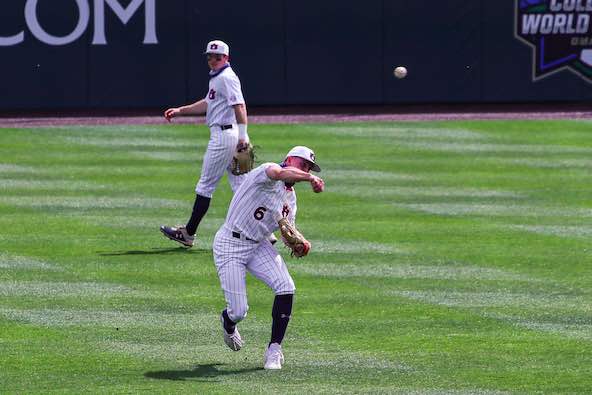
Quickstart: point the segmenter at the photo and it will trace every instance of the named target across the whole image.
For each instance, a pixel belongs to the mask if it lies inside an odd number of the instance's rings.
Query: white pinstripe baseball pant
[[[218,126],[213,126],[210,130],[210,138],[206,152],[203,159],[201,175],[195,189],[196,193],[202,196],[211,198],[226,169],[231,188],[233,192],[239,187],[246,175],[236,176],[231,173],[230,167],[238,142],[238,127],[234,124],[232,129],[223,130]]]
[[[246,287],[246,275],[247,271],[268,285],[276,295],[293,294],[295,290],[294,282],[288,271],[286,264],[273,245],[266,239],[258,243],[253,241],[245,240],[242,235],[240,240],[232,236],[232,232],[222,226],[215,236],[213,247],[214,259],[223,292],[226,300],[228,317],[234,322],[238,322],[245,318],[248,310]]]

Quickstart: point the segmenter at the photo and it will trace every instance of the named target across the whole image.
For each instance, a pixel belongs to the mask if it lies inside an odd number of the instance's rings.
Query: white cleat
[[[220,315],[224,337],[224,341],[229,348],[234,351],[238,351],[243,347],[244,343],[238,330],[236,325],[233,334],[228,334],[224,326],[224,318]]]
[[[265,360],[264,369],[271,370],[278,370],[282,368],[282,364],[284,361],[284,357],[282,351],[281,345],[277,343],[271,343],[265,353]]]

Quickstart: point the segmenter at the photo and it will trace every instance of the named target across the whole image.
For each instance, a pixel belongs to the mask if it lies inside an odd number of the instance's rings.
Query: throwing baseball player
[[[210,129],[210,139],[203,160],[200,178],[195,188],[196,196],[191,216],[186,225],[173,227],[162,225],[159,230],[167,237],[187,247],[192,247],[197,229],[202,219],[208,210],[212,196],[226,169],[233,193],[237,189],[248,171],[252,168],[253,160],[252,149],[247,131],[247,113],[239,79],[232,69],[229,62],[229,46],[221,40],[215,40],[208,43],[205,52],[210,70],[209,90],[205,98],[191,104],[176,108],[169,108],[164,113],[164,117],[170,122],[172,118],[182,115],[206,113],[206,123]],[[235,157],[238,151],[242,155],[247,154],[251,161],[239,169]]]
[[[226,308],[220,315],[225,343],[234,351],[239,351],[244,344],[236,325],[247,316],[246,272],[248,271],[269,286],[276,294],[272,310],[272,325],[271,338],[265,353],[264,369],[281,369],[284,358],[281,346],[291,315],[295,286],[284,261],[269,240],[269,235],[279,228],[284,242],[292,251],[292,256],[303,257],[309,252],[311,245],[298,231],[295,226],[296,204],[296,194],[293,187],[295,183],[305,181],[310,183],[314,192],[318,193],[324,191],[324,181],[309,171],[320,171],[313,150],[303,146],[297,146],[290,150],[282,164],[264,163],[249,173],[233,196],[225,222],[215,236],[213,250],[215,263],[226,302]]]

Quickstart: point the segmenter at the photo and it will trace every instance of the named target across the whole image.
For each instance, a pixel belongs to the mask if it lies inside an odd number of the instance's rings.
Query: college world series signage
[[[515,0],[515,31],[516,37],[531,47],[533,54],[533,81],[544,78],[554,73],[567,69],[578,75],[588,82],[592,84],[592,31],[591,27],[592,11],[592,0]]]

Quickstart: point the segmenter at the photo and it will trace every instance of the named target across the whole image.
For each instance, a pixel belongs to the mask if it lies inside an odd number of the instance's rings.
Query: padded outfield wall
[[[155,108],[184,103],[206,95],[208,78],[206,64],[202,53],[208,39],[225,39],[231,46],[232,65],[240,76],[248,105],[441,103],[452,102],[499,102],[586,101],[592,99],[592,86],[587,78],[592,69],[577,53],[589,47],[584,14],[591,14],[580,1],[581,9],[560,9],[563,0],[363,0],[229,0],[217,2],[197,0],[9,0],[0,3],[0,110],[92,108]],[[521,35],[522,13],[541,14],[540,26],[531,18],[528,28],[530,36]],[[392,68],[404,64],[410,71],[403,81],[392,77]],[[570,35],[570,22],[576,28],[580,29]]]

